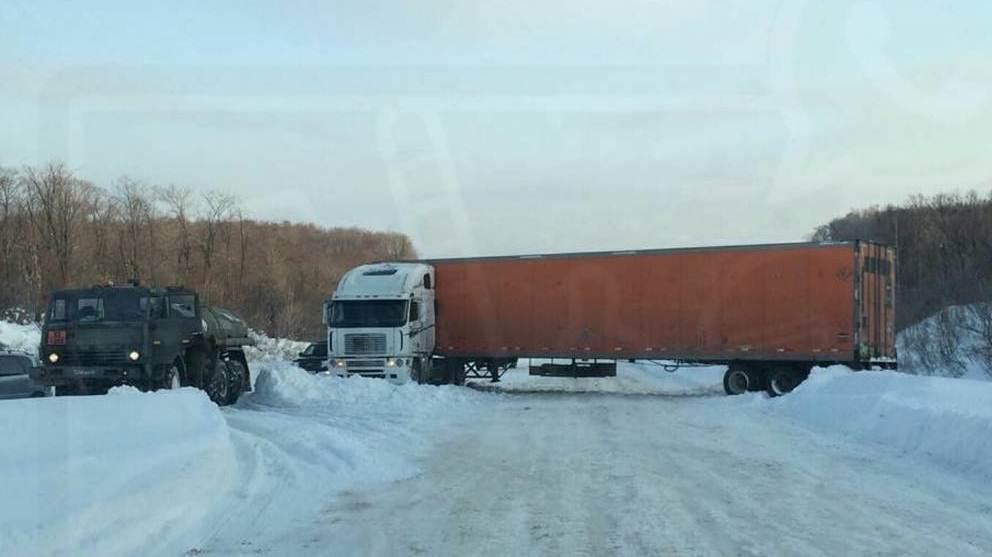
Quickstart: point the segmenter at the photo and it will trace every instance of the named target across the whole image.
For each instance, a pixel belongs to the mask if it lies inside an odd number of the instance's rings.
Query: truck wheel
[[[802,375],[795,370],[788,368],[779,368],[771,371],[768,378],[767,389],[768,394],[772,397],[780,396],[792,391],[803,379]]]
[[[425,380],[422,362],[420,358],[415,358],[412,365],[411,372],[411,376],[417,384],[424,384]]]
[[[238,399],[244,390],[246,370],[242,363],[236,360],[228,360],[226,364],[229,376],[229,384],[227,404],[234,404]]]
[[[224,361],[217,361],[211,372],[204,389],[207,393],[210,399],[220,406],[226,405],[230,392],[230,382],[228,368]]]
[[[446,365],[448,369],[450,381],[451,384],[461,386],[465,385],[466,373],[464,364],[460,361],[446,361]]]
[[[731,395],[739,395],[748,391],[751,383],[751,377],[744,369],[736,368],[728,368],[723,379],[723,383],[726,394]]]
[[[178,389],[182,386],[181,371],[181,361],[178,359],[170,365],[161,381],[160,389],[173,390]]]

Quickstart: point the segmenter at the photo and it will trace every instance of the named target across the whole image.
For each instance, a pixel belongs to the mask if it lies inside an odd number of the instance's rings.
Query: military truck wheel
[[[223,361],[218,360],[211,371],[204,388],[211,400],[215,402],[218,406],[222,406],[226,404],[230,395],[230,381],[228,367]]]
[[[166,371],[161,381],[159,389],[172,390],[181,388],[182,378],[181,366],[182,364],[178,357],[169,367]]]
[[[228,371],[229,388],[228,391],[227,404],[234,404],[243,392],[246,381],[246,369],[240,361],[234,360],[228,360],[226,364]]]

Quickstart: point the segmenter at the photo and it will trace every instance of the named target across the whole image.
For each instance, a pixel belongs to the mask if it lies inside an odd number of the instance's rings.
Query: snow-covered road
[[[992,383],[820,369],[794,393],[776,400],[759,393],[731,398],[719,394],[720,368],[687,369],[670,375],[650,366],[623,364],[616,379],[529,378],[524,370],[512,371],[496,393],[456,387],[396,386],[377,380],[314,377],[284,361],[255,362],[256,389],[234,407],[219,409],[196,389],[151,393],[119,388],[107,396],[6,401],[0,414],[0,555],[467,555],[990,555],[992,544]]]
[[[526,394],[496,399],[461,435],[435,448],[422,462],[423,471],[415,477],[377,489],[349,492],[337,498],[314,528],[325,548],[345,555],[517,555],[534,554],[557,555],[987,555],[992,554],[992,492],[920,462],[904,462],[883,450],[840,442],[785,423],[776,423],[727,399],[648,396]]]

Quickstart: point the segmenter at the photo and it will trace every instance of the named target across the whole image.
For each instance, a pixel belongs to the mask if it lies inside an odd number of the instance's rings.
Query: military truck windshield
[[[148,297],[137,292],[125,291],[108,291],[68,295],[56,296],[52,301],[49,311],[49,321],[76,321],[81,323],[107,321],[133,321],[145,319]]]
[[[403,300],[363,300],[359,301],[334,301],[331,308],[330,326],[335,327],[397,327],[402,325],[406,322],[408,301]]]

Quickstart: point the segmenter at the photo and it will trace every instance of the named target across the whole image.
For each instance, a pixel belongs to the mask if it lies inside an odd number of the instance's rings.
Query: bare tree
[[[79,179],[62,163],[52,163],[39,170],[26,168],[24,174],[24,182],[28,191],[29,200],[25,205],[31,222],[38,232],[39,241],[46,257],[50,257],[54,264],[56,273],[54,279],[50,279],[51,285],[57,287],[69,284],[72,276],[73,255],[83,215],[91,208],[91,203],[94,192],[92,185]]]
[[[119,254],[125,268],[126,278],[136,280],[141,279],[144,273],[150,275],[155,257],[154,251],[156,243],[153,238],[155,211],[149,189],[141,183],[124,176],[119,179],[115,189],[114,199],[117,205],[123,233],[118,236]]]
[[[191,231],[190,216],[196,209],[192,191],[188,188],[171,185],[164,188],[158,188],[157,194],[160,201],[165,204],[167,212],[174,221],[178,229],[177,240],[176,260],[182,279],[182,284],[188,284],[192,277],[192,269],[193,241]]]
[[[232,195],[215,190],[204,193],[202,197],[204,205],[204,213],[201,221],[203,230],[199,242],[203,266],[203,283],[206,290],[211,292],[216,281],[213,275],[214,271],[217,243],[225,221],[229,219],[236,206],[236,198]]]

